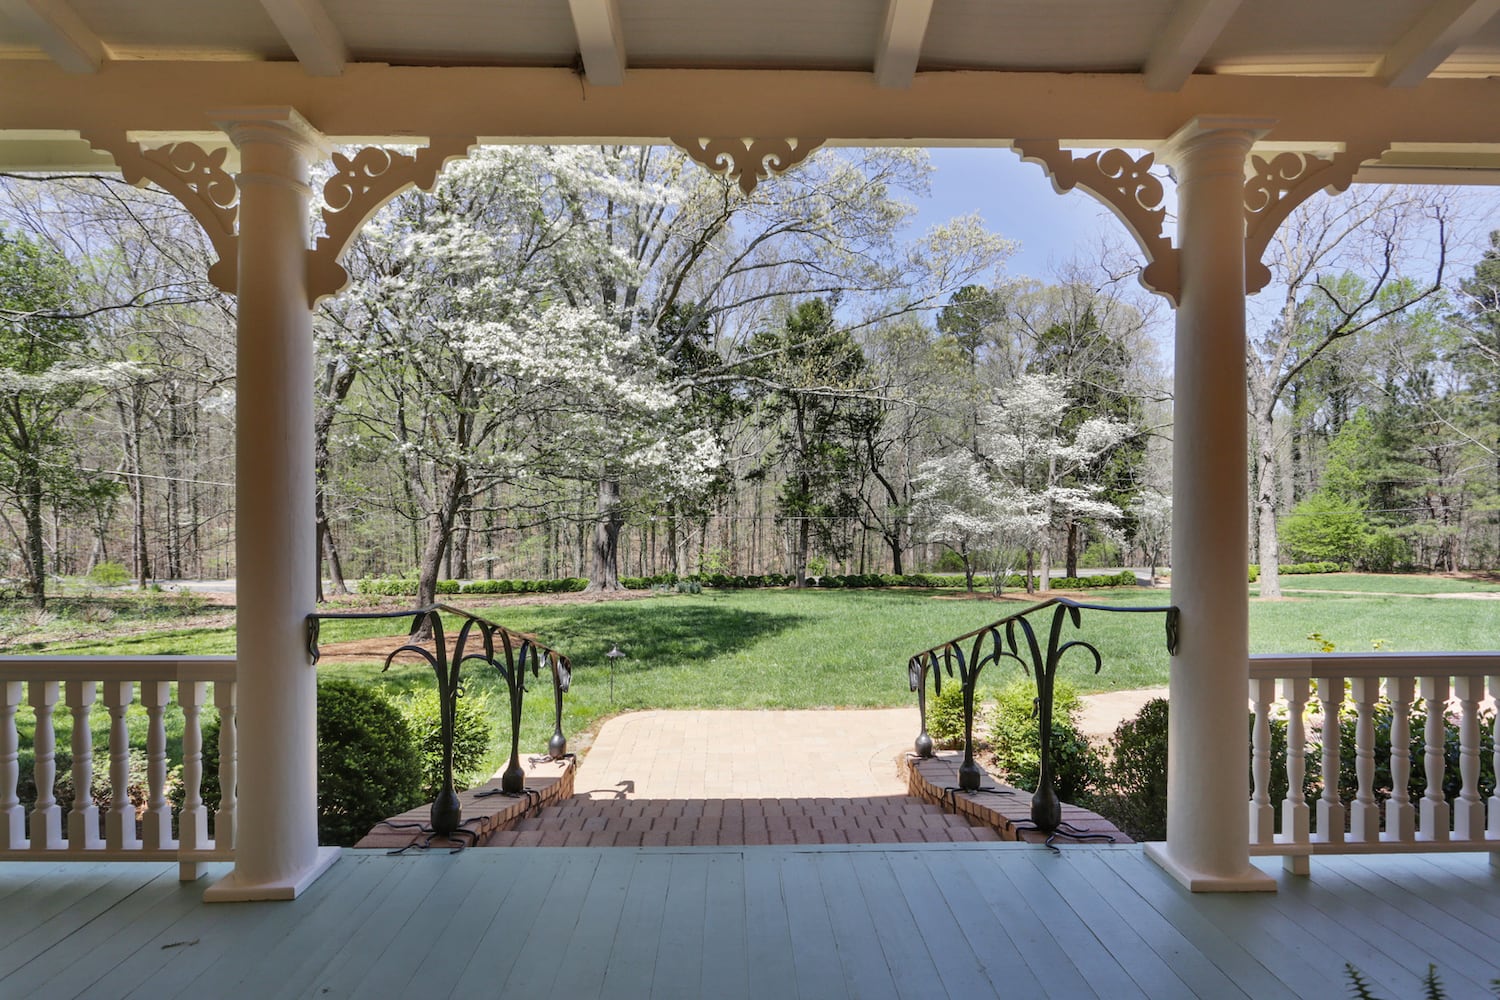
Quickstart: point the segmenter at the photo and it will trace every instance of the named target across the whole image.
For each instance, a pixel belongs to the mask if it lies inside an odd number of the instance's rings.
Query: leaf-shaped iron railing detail
[[[471,661],[493,666],[506,683],[511,718],[511,750],[509,762],[501,777],[501,791],[510,795],[524,792],[525,773],[519,758],[519,738],[525,687],[524,676],[528,666],[534,676],[539,676],[542,660],[549,666],[554,689],[554,733],[549,744],[549,758],[560,758],[566,754],[566,740],[562,732],[562,697],[571,684],[571,663],[566,656],[530,637],[511,631],[494,622],[449,605],[437,604],[417,609],[388,612],[345,612],[308,615],[308,651],[314,663],[319,659],[318,640],[322,620],[411,618],[410,640],[387,655],[383,669],[388,669],[400,653],[414,653],[424,659],[435,673],[439,698],[443,772],[443,785],[430,811],[431,832],[436,836],[449,836],[459,831],[462,824],[461,806],[454,786],[453,763],[457,702],[463,694],[462,667]],[[445,614],[462,619],[450,656],[443,620]],[[425,626],[430,630],[431,646],[415,641]],[[469,647],[477,628],[479,648],[476,652]]]
[[[921,728],[914,747],[918,757],[933,757],[934,745],[927,729],[926,685],[930,674],[935,695],[941,695],[942,674],[957,678],[963,687],[964,758],[959,768],[959,790],[969,792],[980,790],[983,773],[973,758],[974,701],[979,677],[985,666],[1013,659],[1035,682],[1040,742],[1040,773],[1031,808],[1032,821],[1040,831],[1051,834],[1061,826],[1061,803],[1055,791],[1051,742],[1056,672],[1064,656],[1078,648],[1091,655],[1095,674],[1102,669],[1103,659],[1095,645],[1081,638],[1062,641],[1064,622],[1079,630],[1083,610],[1123,613],[1165,613],[1168,654],[1176,655],[1179,611],[1174,607],[1122,607],[1078,602],[1065,598],[1052,598],[912,656],[907,664],[910,689],[917,693]],[[1053,611],[1045,649],[1030,618],[1049,608]]]

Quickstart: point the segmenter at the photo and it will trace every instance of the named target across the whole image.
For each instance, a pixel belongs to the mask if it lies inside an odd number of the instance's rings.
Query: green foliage
[[[1040,725],[1035,713],[1035,688],[1029,680],[1019,680],[1000,691],[991,723],[990,744],[997,767],[1007,780],[1021,788],[1036,789],[1040,774]],[[1064,802],[1076,803],[1101,781],[1103,763],[1085,736],[1078,730],[1076,722],[1081,703],[1077,690],[1065,682],[1055,684],[1051,739],[1055,788]]]
[[[1373,792],[1378,803],[1383,803],[1391,797],[1394,785],[1390,769],[1391,745],[1390,727],[1392,712],[1389,700],[1382,698],[1374,705],[1373,720],[1375,734]],[[1352,801],[1359,790],[1356,767],[1357,710],[1351,701],[1345,699],[1340,710],[1340,754],[1339,793],[1344,801]],[[1410,769],[1407,794],[1412,801],[1418,800],[1426,789],[1425,726],[1427,717],[1425,703],[1419,699],[1410,711]],[[1450,803],[1456,801],[1462,789],[1460,765],[1460,730],[1457,721],[1445,717],[1444,773],[1441,780],[1444,797]],[[1479,713],[1480,747],[1478,790],[1483,799],[1494,794],[1496,779],[1494,767],[1493,740],[1495,713],[1493,709],[1481,709]],[[1309,756],[1321,757],[1322,741],[1310,741]]]
[[[964,735],[963,687],[956,678],[951,678],[944,685],[940,693],[928,703],[928,733],[937,745],[944,748],[962,747]],[[976,730],[981,720],[975,718]]]
[[[1351,963],[1346,962],[1344,966],[1345,972],[1350,984],[1350,994],[1357,1000],[1380,1000],[1369,980]],[[1448,996],[1437,973],[1435,964],[1430,964],[1422,980],[1423,1000],[1445,1000]],[[1500,998],[1500,978],[1490,980],[1489,989],[1493,996]]]
[[[1110,757],[1100,795],[1093,800],[1093,807],[1118,827],[1140,841],[1161,841],[1166,837],[1168,728],[1169,706],[1165,698],[1149,700],[1134,718],[1121,723],[1110,738]]]
[[[318,786],[320,843],[351,847],[376,824],[422,803],[423,764],[410,729],[399,710],[375,687],[344,680],[321,681],[318,692]]]
[[[428,801],[434,800],[441,789],[443,775],[442,758],[441,707],[438,693],[434,687],[423,687],[400,699],[397,705],[415,740],[421,758],[422,776],[421,797]],[[461,697],[455,701],[453,763],[455,789],[463,790],[484,779],[483,764],[492,744],[487,697],[480,694]]]
[[[96,563],[88,575],[89,582],[95,586],[102,587],[116,587],[127,583],[131,577],[123,565],[117,562],[107,560]]]
[[[1283,519],[1280,528],[1280,539],[1287,553],[1305,561],[1320,561],[1351,565],[1362,556],[1371,527],[1365,517],[1362,502],[1340,497],[1330,490],[1324,489],[1312,493],[1295,506]]]
[[[1079,558],[1082,564],[1088,566],[1108,566],[1119,565],[1123,560],[1123,553],[1119,546],[1107,541],[1094,541],[1085,547]]]

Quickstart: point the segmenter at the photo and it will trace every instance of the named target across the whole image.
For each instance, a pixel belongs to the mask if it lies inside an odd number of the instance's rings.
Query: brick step
[[[939,805],[908,798],[875,799],[697,800],[592,800],[582,794],[517,821],[488,840],[488,846],[611,846],[946,842],[990,841],[1000,839],[993,828],[976,825],[964,816],[946,813]]]

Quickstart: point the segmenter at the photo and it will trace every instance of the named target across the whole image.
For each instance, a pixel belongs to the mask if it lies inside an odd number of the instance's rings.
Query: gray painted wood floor
[[[296,903],[203,905],[200,892],[225,866],[195,884],[179,884],[170,865],[0,863],[0,998],[129,997],[621,997],[803,998],[878,997],[1327,998],[1349,994],[1343,963],[1352,961],[1385,997],[1417,997],[1429,962],[1435,963],[1451,997],[1488,996],[1488,982],[1500,975],[1500,872],[1482,855],[1317,858],[1310,880],[1281,874],[1278,861],[1260,862],[1281,880],[1278,895],[1189,895],[1134,847],[1065,847],[1061,855],[1025,845],[481,850],[402,857],[350,851]]]

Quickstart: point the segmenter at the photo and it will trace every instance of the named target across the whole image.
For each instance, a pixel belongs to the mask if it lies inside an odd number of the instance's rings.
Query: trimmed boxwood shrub
[[[1034,790],[1040,777],[1040,728],[1034,705],[1036,690],[1030,680],[1019,680],[1000,692],[991,723],[990,744],[998,767],[1007,780],[1019,787]],[[1078,804],[1103,778],[1103,763],[1087,739],[1077,728],[1076,719],[1081,707],[1079,695],[1071,685],[1060,682],[1055,684],[1051,741],[1055,787],[1058,795],[1064,802]]]
[[[442,752],[441,707],[437,689],[428,687],[417,690],[398,701],[397,706],[411,731],[421,758],[421,796],[424,801],[433,801],[442,787]],[[464,790],[483,777],[482,766],[491,746],[491,734],[484,697],[480,695],[468,695],[457,699],[454,723],[454,744],[453,761],[455,789]]]
[[[951,678],[943,687],[941,692],[928,704],[928,732],[937,746],[944,748],[961,748],[963,744],[964,728],[963,705],[963,684],[956,678]],[[981,721],[978,717],[978,709],[976,705],[976,735],[979,730]]]
[[[321,682],[317,691],[319,843],[351,847],[379,822],[422,804],[423,764],[410,728],[398,709],[375,688],[355,682],[335,679]]]

